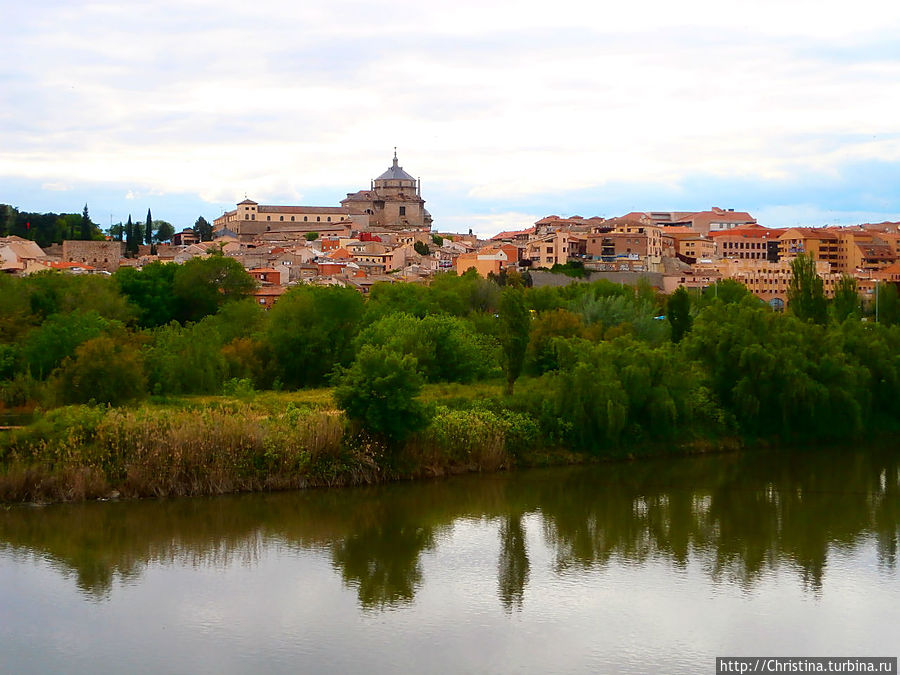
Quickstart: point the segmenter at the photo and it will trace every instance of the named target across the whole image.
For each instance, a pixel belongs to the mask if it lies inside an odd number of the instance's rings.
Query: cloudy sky
[[[631,210],[699,210],[714,206],[751,211],[765,226],[844,224],[900,217],[900,3],[874,0],[635,1],[629,2],[456,0],[361,2],[350,0],[177,0],[142,1],[0,0],[0,201],[30,211],[80,211],[85,202],[100,225],[147,213],[187,227],[201,214],[211,220],[246,196],[262,203],[334,205],[386,169],[397,145],[401,166],[419,178],[437,230],[490,233],[525,226],[546,214],[615,216]]]

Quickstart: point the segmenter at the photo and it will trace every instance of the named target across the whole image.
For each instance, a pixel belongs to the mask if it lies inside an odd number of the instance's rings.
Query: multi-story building
[[[776,240],[784,232],[780,230],[775,230],[757,225],[749,225],[743,227],[710,232],[710,237],[715,243],[717,256],[723,258],[746,260],[769,260],[769,240]]]
[[[838,236],[834,231],[824,228],[795,227],[786,229],[779,237],[779,258],[792,258],[802,254],[810,255],[814,260],[828,263],[833,266],[838,266]]]
[[[693,265],[697,274],[717,274],[724,279],[733,279],[742,283],[754,294],[777,308],[783,308],[787,301],[787,294],[793,274],[790,259],[785,259],[774,262],[757,259],[726,259]],[[835,286],[841,275],[832,271],[830,262],[818,260],[815,263],[817,274],[823,279],[825,296],[833,298]]]
[[[724,209],[713,206],[710,210],[697,212],[667,212],[663,211],[641,212],[633,212],[625,215],[624,218],[640,220],[649,224],[665,228],[675,226],[687,227],[696,232],[704,234],[732,229],[758,223],[755,218],[745,212],[737,212],[732,209]]]
[[[585,255],[606,262],[614,262],[619,259],[641,260],[650,265],[658,265],[661,260],[663,248],[661,228],[636,220],[621,218],[607,221],[593,232],[585,236]]]
[[[531,240],[526,243],[523,258],[531,261],[533,267],[551,267],[555,264],[565,264],[568,260],[570,253],[569,246],[571,234],[565,230],[559,230]]]
[[[663,255],[677,255],[683,262],[692,263],[700,260],[711,259],[716,256],[716,243],[707,235],[696,232],[687,227],[677,226],[662,228],[661,235],[664,246]],[[666,250],[672,251],[667,254]]]

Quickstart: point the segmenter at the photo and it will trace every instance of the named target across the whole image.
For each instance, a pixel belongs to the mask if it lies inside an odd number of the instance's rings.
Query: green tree
[[[202,216],[200,216],[195,223],[193,229],[195,234],[201,242],[212,240],[213,229],[211,224]]]
[[[305,234],[305,240],[311,242],[316,240],[320,237],[318,232],[309,232]]]
[[[171,240],[175,233],[174,226],[169,222],[162,220],[153,220],[153,229],[156,231],[155,240],[159,243],[167,242]]]
[[[140,237],[141,237],[140,226],[132,222],[131,214],[129,215],[128,220],[125,226],[125,230],[126,246],[125,248],[127,257],[133,257],[137,255],[139,249]]]
[[[215,326],[206,320],[182,326],[174,322],[153,330],[151,334],[152,341],[144,350],[145,365],[151,392],[157,394],[202,393],[207,394],[220,393],[227,370],[226,359],[222,353],[223,341]]]
[[[80,226],[80,240],[89,240],[93,239],[94,224],[92,223],[90,218],[87,204],[85,204],[82,214]]]
[[[110,323],[93,311],[51,315],[36,329],[29,333],[25,339],[24,356],[31,375],[39,379],[46,378],[50,373],[65,357],[70,356],[81,343],[98,336],[110,327]]]
[[[419,255],[426,256],[430,254],[430,250],[428,246],[425,242],[419,241],[418,240],[414,242],[413,248]]]
[[[364,308],[363,297],[353,289],[340,287],[297,286],[286,293],[269,310],[268,324],[263,338],[271,352],[277,376],[288,386],[295,387],[323,385],[336,365],[348,365],[353,359],[352,342],[359,328]]]
[[[417,370],[415,359],[409,355],[401,355],[387,348],[366,345],[359,350],[353,363],[341,376],[334,394],[337,405],[346,412],[348,418],[367,432],[391,441],[401,441],[412,432],[425,426],[426,418],[423,406],[416,398],[422,388],[422,380]]]
[[[691,328],[693,320],[690,313],[691,305],[690,297],[687,291],[682,285],[672,293],[667,302],[667,318],[671,327],[671,338],[673,342],[678,343]]]
[[[788,306],[791,312],[800,319],[823,325],[827,322],[827,303],[824,292],[824,280],[817,274],[815,261],[810,255],[800,254],[791,263],[792,275],[788,290]]]
[[[96,275],[73,275],[47,270],[30,276],[21,280],[21,292],[26,296],[35,324],[53,314],[77,311],[93,311],[107,319],[128,322],[134,319],[135,312],[115,284],[108,277]]]
[[[356,339],[357,348],[362,345],[384,346],[403,354],[408,354],[416,358],[419,370],[428,382],[467,382],[493,374],[497,360],[496,345],[493,340],[477,333],[468,320],[444,315],[427,315],[423,319],[400,313],[387,315],[362,331]]]
[[[108,336],[102,336],[86,341],[77,347],[73,356],[66,359],[61,366],[59,374],[59,385],[64,402],[69,404],[94,402],[112,405],[119,405],[146,395],[146,379],[139,349],[130,341],[114,339]]]
[[[124,236],[125,232],[125,226],[120,222],[113,225],[107,230],[107,234],[113,239],[117,241],[123,241]]]
[[[145,245],[152,245],[153,241],[153,222],[151,214],[151,211],[148,207],[148,211],[146,219],[143,238]]]
[[[172,321],[182,318],[181,299],[174,293],[174,280],[179,267],[173,263],[154,262],[139,269],[128,267],[122,267],[114,273],[113,278],[122,293],[138,309],[138,322],[141,327],[148,328],[164,325]]]
[[[733,279],[724,279],[706,288],[703,293],[703,299],[708,302],[716,299],[727,304],[732,303],[739,302],[744,298],[750,295],[749,291],[745,285]]]
[[[844,274],[838,281],[835,287],[835,293],[832,306],[833,311],[836,321],[840,323],[851,317],[858,318],[860,313],[860,299],[858,294],[857,283],[854,277]]]
[[[213,314],[226,302],[246,297],[256,286],[256,282],[235,259],[219,255],[213,255],[206,258],[194,258],[179,266],[175,273],[173,281],[173,290],[175,297],[181,302],[182,319],[186,321],[197,321],[208,315]]]
[[[555,341],[559,338],[570,338],[580,336],[584,329],[584,324],[579,316],[564,309],[556,309],[540,313],[533,322],[531,329],[526,363],[528,371],[535,375],[540,375],[549,371],[556,370],[559,366]]]
[[[434,295],[429,287],[410,283],[400,283],[380,282],[372,285],[366,304],[366,322],[373,322],[388,315],[402,313],[421,318],[431,313],[438,313],[442,311],[434,302]]]
[[[898,298],[898,291],[896,285],[888,282],[876,285],[876,299],[874,308],[876,321],[881,324],[889,326],[897,324],[900,320],[900,298]]]
[[[524,363],[529,341],[529,334],[531,326],[531,317],[526,305],[523,292],[519,289],[507,287],[502,293],[499,305],[499,314],[500,328],[498,337],[501,345],[503,357],[503,367],[506,377],[506,390],[508,394],[512,394],[515,381],[521,373]]]

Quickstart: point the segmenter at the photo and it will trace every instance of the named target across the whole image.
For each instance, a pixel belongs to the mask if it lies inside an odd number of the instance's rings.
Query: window
[[[317,216],[317,222],[320,222],[321,221],[321,217],[319,216]]]
[[[280,216],[280,221],[284,221],[284,216]]]
[[[267,221],[270,221],[271,220],[271,216],[267,216]]]
[[[305,215],[303,219],[305,223],[306,222],[308,221],[308,217],[306,216]]]
[[[291,222],[294,222],[295,221],[295,217],[293,216],[291,216]]]
[[[331,216],[327,217],[327,222],[331,222],[331,217],[329,217]]]
[[[405,206],[401,206],[400,208],[399,206],[399,215],[401,216],[405,216],[406,214],[406,208]]]

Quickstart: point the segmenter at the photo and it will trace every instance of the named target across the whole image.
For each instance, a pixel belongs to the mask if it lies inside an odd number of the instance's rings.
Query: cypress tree
[[[151,212],[148,207],[144,236],[144,243],[148,245],[152,245],[152,221]]]
[[[80,236],[81,240],[91,240],[92,238],[93,223],[91,222],[87,204],[85,204],[82,215]]]
[[[138,243],[137,239],[140,235],[139,226],[136,226],[132,221],[130,214],[129,215],[128,220],[125,226],[126,254],[129,257],[133,257],[138,252]]]

